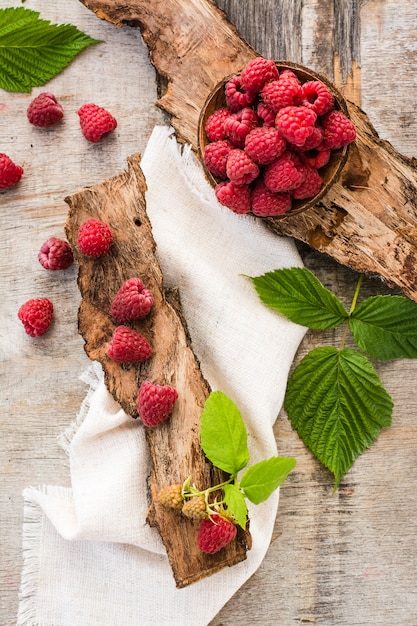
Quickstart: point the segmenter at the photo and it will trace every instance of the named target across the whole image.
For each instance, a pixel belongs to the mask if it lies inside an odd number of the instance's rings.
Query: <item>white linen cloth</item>
[[[57,486],[31,487],[24,490],[23,567],[17,626],[196,626],[208,624],[236,591],[259,567],[269,546],[278,506],[278,491],[263,504],[249,507],[253,545],[245,561],[182,589],[177,590],[163,545],[157,531],[147,525],[146,478],[151,468],[142,424],[127,416],[106,390],[100,365],[94,362],[84,376],[90,388],[75,423],[63,434],[61,442],[69,453],[71,489]],[[274,269],[302,265],[293,241],[273,235],[260,220],[235,214],[218,204],[199,164],[189,147],[179,147],[170,128],[159,126],[154,129],[141,163],[148,185],[146,200],[166,287],[178,285],[195,352],[201,364],[202,371],[212,388],[224,391],[237,404],[247,425],[251,464],[277,453],[272,427],[282,405],[289,368],[305,330],[262,305],[250,281],[242,275],[255,276]]]

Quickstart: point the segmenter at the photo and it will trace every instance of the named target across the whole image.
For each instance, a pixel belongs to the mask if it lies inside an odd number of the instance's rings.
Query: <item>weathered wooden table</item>
[[[40,11],[42,17],[56,23],[70,22],[104,42],[85,51],[64,72],[45,86],[60,99],[67,114],[59,128],[40,131],[29,126],[25,112],[33,94],[0,93],[0,149],[26,168],[21,184],[0,194],[2,315],[1,334],[2,365],[1,504],[1,625],[14,625],[21,566],[22,488],[47,483],[69,485],[67,460],[55,439],[72,422],[85,395],[85,385],[78,378],[89,363],[77,330],[78,293],[75,267],[58,276],[44,271],[35,259],[40,246],[49,235],[62,236],[68,208],[63,199],[68,194],[111,177],[125,168],[128,155],[143,151],[154,124],[169,123],[168,117],[153,104],[158,96],[154,70],[137,28],[118,28],[99,20],[77,0],[26,0],[25,7]],[[390,626],[417,624],[417,531],[414,477],[417,467],[417,394],[416,385],[417,361],[400,360],[374,364],[395,405],[392,428],[382,432],[376,444],[357,460],[333,496],[333,479],[308,452],[290,426],[283,410],[274,427],[280,452],[297,457],[297,467],[282,488],[273,541],[261,567],[212,622],[212,626],[264,626],[312,623],[324,626]],[[416,156],[417,124],[415,112],[417,101],[417,6],[414,0],[370,0],[279,0],[216,0],[250,45],[262,55],[302,63],[343,84],[346,96],[365,110],[380,136],[406,156]],[[298,243],[305,264],[349,306],[358,277],[355,272]],[[45,340],[31,341],[25,334],[15,314],[22,301],[40,294],[51,296],[56,306],[56,322]],[[102,144],[90,145],[80,135],[76,109],[89,100],[112,110],[119,123],[117,131]],[[341,330],[308,333],[299,349],[296,362],[314,346],[340,342]],[[380,278],[366,278],[361,296],[390,293]],[[20,0],[0,1],[0,7],[21,6]]]

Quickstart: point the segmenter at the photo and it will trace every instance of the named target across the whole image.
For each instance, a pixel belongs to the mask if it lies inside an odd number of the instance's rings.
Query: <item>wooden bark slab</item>
[[[140,167],[140,155],[134,155],[128,159],[128,170],[107,181],[64,198],[69,207],[66,225],[66,234],[79,267],[78,284],[82,299],[79,311],[79,331],[85,341],[85,350],[90,358],[102,364],[108,389],[128,414],[137,418],[136,401],[138,387],[143,380],[172,385],[177,389],[179,396],[170,418],[156,428],[146,428],[146,434],[152,461],[152,474],[150,478],[150,494],[152,502],[149,513],[149,523],[157,527],[165,546],[177,586],[182,587],[246,558],[246,540],[250,537],[241,531],[237,540],[215,555],[201,553],[196,544],[197,524],[174,512],[161,506],[154,498],[160,489],[170,484],[183,482],[190,474],[197,487],[204,488],[217,484],[226,477],[207,461],[199,445],[199,424],[202,408],[210,390],[192,350],[176,291],[166,295],[151,226],[146,211],[144,195],[147,186]],[[106,348],[116,325],[109,314],[111,302],[120,286],[127,278],[140,277],[153,294],[155,302],[150,314],[144,319],[130,324],[148,339],[154,349],[151,358],[142,364],[121,365],[106,357]],[[90,217],[108,223],[116,237],[109,254],[97,259],[84,257],[77,249],[77,234],[79,226]],[[137,428],[143,427],[138,421]]]
[[[400,154],[387,142],[379,138],[366,114],[352,102],[348,102],[349,113],[358,131],[358,139],[352,147],[342,177],[321,202],[303,215],[281,220],[267,219],[268,226],[275,232],[293,237],[330,256],[340,263],[362,273],[381,276],[389,286],[399,288],[409,297],[417,301],[417,274],[414,269],[417,257],[417,162]],[[169,114],[179,140],[190,143],[197,150],[197,131],[200,111],[210,91],[224,76],[237,71],[256,53],[242,38],[223,12],[208,0],[80,0],[99,17],[119,26],[127,25],[139,27],[160,80],[161,96],[157,104]]]

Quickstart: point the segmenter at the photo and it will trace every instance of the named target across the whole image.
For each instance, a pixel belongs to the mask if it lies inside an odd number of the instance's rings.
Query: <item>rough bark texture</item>
[[[150,500],[149,522],[158,528],[167,551],[177,586],[183,587],[228,565],[232,565],[246,558],[246,536],[241,532],[237,540],[215,555],[206,555],[199,550],[196,543],[197,524],[174,512],[161,506],[155,498],[160,489],[170,484],[183,482],[190,475],[197,486],[203,488],[218,484],[225,476],[208,462],[199,446],[199,424],[202,408],[210,390],[192,350],[176,291],[165,294],[162,274],[155,252],[156,248],[146,210],[144,196],[146,185],[139,163],[139,155],[133,155],[129,160],[128,170],[107,181],[69,196],[65,200],[69,206],[66,233],[79,266],[78,283],[82,298],[79,313],[79,331],[85,341],[85,350],[90,358],[102,364],[108,389],[128,414],[137,418],[136,400],[138,387],[144,379],[160,384],[169,384],[177,389],[179,396],[171,415],[168,420],[156,428],[146,428],[146,434],[152,461],[152,474],[150,478]],[[135,276],[140,277],[153,294],[155,302],[149,315],[145,319],[130,324],[148,339],[153,349],[152,357],[141,364],[120,365],[105,356],[106,348],[116,325],[108,312],[114,295],[125,280]],[[77,249],[77,234],[79,226],[90,217],[108,223],[116,237],[109,254],[97,259],[85,258]]]
[[[274,232],[291,236],[330,256],[340,263],[360,272],[381,276],[389,285],[398,287],[410,298],[417,300],[417,280],[414,268],[417,256],[417,180],[416,161],[401,155],[387,142],[378,137],[365,113],[353,103],[348,102],[350,115],[358,130],[358,138],[350,151],[349,160],[339,181],[321,202],[303,215],[281,220],[268,219],[268,224]],[[126,0],[122,1],[100,0],[80,0],[99,17],[120,26],[127,24],[140,27],[143,38],[149,49],[151,60],[167,88],[157,104],[168,112],[179,139],[190,143],[196,150],[199,115],[208,94],[223,77],[238,70],[257,53],[239,35],[235,27],[228,22],[226,15],[208,0]],[[344,62],[342,58],[341,69],[345,73]]]

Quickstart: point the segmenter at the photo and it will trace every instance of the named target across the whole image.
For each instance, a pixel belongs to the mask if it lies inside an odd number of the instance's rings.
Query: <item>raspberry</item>
[[[227,175],[231,182],[237,185],[249,185],[259,174],[259,168],[245,151],[237,148],[231,150],[227,158],[226,171]]]
[[[311,150],[318,147],[322,143],[323,139],[323,131],[322,127],[318,126],[314,126],[311,134],[306,140],[302,147],[299,148],[300,151],[306,151]]]
[[[280,78],[283,80],[288,81],[290,80],[294,82],[300,87],[301,83],[299,79],[295,73],[291,70],[291,69],[287,68],[283,70],[282,70],[280,74]]]
[[[281,75],[278,80],[267,83],[262,90],[261,95],[263,100],[273,111],[277,112],[283,108],[294,104],[294,100],[298,93],[300,88],[298,83],[291,78]]]
[[[251,212],[259,217],[270,217],[284,214],[290,210],[292,205],[291,197],[289,193],[277,193],[273,192],[266,187],[263,181],[259,180],[256,184],[252,192],[251,203]]]
[[[53,306],[49,299],[45,298],[41,298],[39,299],[30,299],[21,306],[18,311],[18,318],[22,321],[26,333],[32,337],[40,336],[46,333],[52,321],[53,313]]]
[[[257,115],[263,122],[263,126],[271,127],[275,127],[275,121],[276,113],[267,104],[263,102],[259,102],[256,111]]]
[[[24,171],[22,167],[14,163],[6,153],[0,153],[0,189],[7,188],[14,185],[18,183]]]
[[[182,484],[173,484],[164,488],[158,493],[157,498],[160,503],[165,507],[174,509],[178,511],[182,509],[184,502],[182,491]]]
[[[237,214],[244,214],[250,212],[250,203],[251,191],[249,185],[237,185],[230,181],[224,182],[218,184],[215,189],[215,195],[220,204],[227,207]]]
[[[205,147],[203,157],[204,163],[207,168],[214,176],[225,179],[227,177],[226,170],[227,156],[228,158],[229,153],[233,147],[232,143],[228,140],[221,140],[217,141],[214,141]]]
[[[313,168],[318,169],[325,166],[329,162],[331,154],[331,150],[329,148],[325,148],[322,144],[315,149],[309,150],[300,154],[300,158],[303,163]]]
[[[124,282],[118,291],[111,305],[111,314],[117,322],[123,324],[129,321],[144,318],[149,312],[154,302],[154,299],[151,292],[145,288],[141,279],[134,277]]]
[[[323,117],[322,123],[324,130],[323,142],[325,147],[332,149],[337,149],[347,145],[355,140],[356,134],[355,125],[340,111],[336,110],[332,110]]]
[[[301,87],[299,95],[300,100],[300,104],[308,108],[310,108],[319,116],[323,115],[332,109],[334,105],[334,96],[328,87],[320,81],[306,81]]]
[[[197,543],[200,549],[205,553],[214,554],[231,542],[235,538],[237,531],[236,526],[229,520],[217,514],[213,514],[210,518],[204,519],[201,521],[198,532]]]
[[[276,127],[282,136],[289,142],[298,147],[302,147],[310,136],[314,131],[314,125],[318,116],[310,109],[303,106],[287,106],[278,111],[276,119]]]
[[[255,100],[256,94],[255,92],[248,92],[244,90],[241,83],[241,79],[239,75],[235,75],[225,84],[225,93],[226,105],[229,110],[233,112],[236,112],[245,107],[248,107]]]
[[[304,164],[304,170],[305,176],[303,182],[295,189],[290,193],[294,199],[305,199],[314,197],[320,190],[322,185],[323,181],[317,170]]]
[[[203,495],[193,497],[185,502],[182,508],[182,512],[184,516],[190,519],[194,519],[199,520],[206,518],[208,516],[205,498]]]
[[[126,326],[120,325],[114,331],[111,340],[106,351],[106,355],[111,359],[120,363],[125,363],[140,362],[149,358],[152,353],[152,349],[146,338],[131,328]]]
[[[224,123],[226,118],[230,116],[230,111],[227,107],[222,107],[222,108],[215,110],[213,114],[211,114],[207,120],[205,127],[205,131],[207,138],[211,141],[216,141],[220,140],[225,139]]]
[[[271,191],[278,192],[284,192],[292,190],[299,186],[303,182],[305,174],[303,167],[299,158],[294,154],[287,150],[277,161],[268,166],[264,174],[264,183]]]
[[[258,119],[254,110],[248,107],[245,107],[238,112],[229,116],[224,123],[224,129],[226,135],[236,147],[243,147],[247,134],[258,125]]]
[[[104,135],[114,130],[117,126],[117,121],[107,110],[92,103],[88,103],[81,106],[78,111],[80,122],[82,132],[85,138],[91,142],[98,142],[102,137]]]
[[[277,129],[265,126],[255,128],[246,136],[245,143],[245,151],[251,158],[254,162],[260,165],[265,165],[272,162],[282,155],[286,148],[286,141],[280,135]]]
[[[113,234],[108,225],[98,220],[90,219],[83,223],[79,229],[78,234],[78,245],[81,252],[85,255],[91,257],[98,257],[108,253],[113,242]]]
[[[54,237],[49,237],[42,245],[38,254],[38,259],[40,263],[45,269],[54,271],[57,270],[64,270],[71,266],[73,262],[73,254],[70,246],[67,241]]]
[[[279,73],[273,60],[268,60],[262,57],[256,57],[248,62],[240,74],[242,88],[248,92],[257,92],[261,90],[265,83],[271,80],[278,79]]]
[[[145,426],[154,427],[166,420],[171,412],[178,397],[177,390],[170,386],[154,384],[149,381],[144,381],[139,388],[137,404],[139,416]]]
[[[54,125],[60,121],[64,115],[64,111],[61,105],[57,101],[56,97],[51,92],[42,92],[33,100],[32,100],[27,109],[27,116],[30,123],[35,126],[42,127],[46,127]]]

